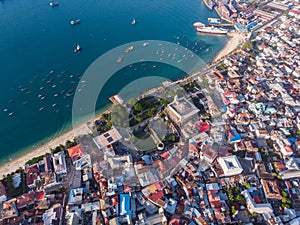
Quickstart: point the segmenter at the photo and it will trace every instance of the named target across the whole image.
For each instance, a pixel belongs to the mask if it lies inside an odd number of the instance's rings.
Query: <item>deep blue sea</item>
[[[91,63],[102,54],[115,47],[130,42],[144,40],[164,40],[180,44],[194,51],[207,62],[211,61],[219,50],[224,47],[227,37],[198,35],[194,30],[193,23],[197,21],[207,22],[207,17],[217,17],[216,13],[207,9],[201,0],[100,0],[79,1],[61,0],[58,7],[49,7],[49,1],[33,0],[0,0],[0,107],[0,165],[25,149],[33,148],[38,142],[56,137],[70,127],[72,102],[72,96],[67,95],[75,90],[81,76]],[[175,80],[185,75],[183,72],[168,65],[159,64],[154,68],[150,63],[146,73],[145,66],[137,65],[120,70],[101,93],[97,105],[97,110],[105,109],[109,104],[108,96],[118,93],[120,89],[136,77],[162,75],[169,79]],[[83,50],[77,54],[72,51],[78,42]],[[75,26],[70,26],[70,21],[80,18],[81,23]],[[131,22],[134,17],[138,21],[134,27]],[[146,83],[144,88],[149,88]]]

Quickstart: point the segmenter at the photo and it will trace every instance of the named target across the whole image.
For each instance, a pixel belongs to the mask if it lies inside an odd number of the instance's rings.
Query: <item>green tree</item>
[[[282,190],[281,192],[283,197],[287,197],[288,195],[286,191]]]
[[[251,185],[247,182],[245,180],[244,185],[246,189],[249,189]]]
[[[231,213],[234,214],[235,214],[236,211],[235,206],[232,205],[231,208]]]

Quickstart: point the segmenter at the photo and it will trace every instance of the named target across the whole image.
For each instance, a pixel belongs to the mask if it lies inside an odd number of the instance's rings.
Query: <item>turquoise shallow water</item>
[[[49,139],[59,135],[70,127],[72,99],[72,94],[76,87],[81,75],[96,58],[111,49],[125,43],[142,40],[161,40],[175,42],[195,51],[205,62],[210,62],[218,51],[225,45],[227,37],[197,35],[192,25],[196,21],[206,22],[208,17],[217,17],[216,13],[207,9],[201,0],[156,0],[140,1],[136,0],[110,1],[105,0],[75,1],[68,0],[60,1],[59,7],[51,8],[48,1],[25,0],[1,0],[0,5],[0,105],[0,164],[5,162],[23,149],[32,147],[36,143],[45,138]],[[157,64],[155,68],[150,63],[145,66],[139,65],[122,69],[113,77],[102,91],[97,104],[97,111],[107,107],[109,103],[108,97],[118,92],[125,85],[138,77],[147,76],[163,76],[169,79],[177,79],[185,75],[182,71],[167,65]],[[78,42],[84,50],[77,54],[72,52]],[[78,18],[82,21],[79,25],[71,26],[69,22]],[[133,17],[138,21],[136,26],[130,25]],[[145,88],[149,88],[149,84],[145,84]],[[147,66],[147,73],[143,68]],[[13,115],[9,116],[12,111]]]

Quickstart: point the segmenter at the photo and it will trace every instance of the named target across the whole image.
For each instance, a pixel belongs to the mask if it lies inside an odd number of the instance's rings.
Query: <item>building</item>
[[[98,148],[101,149],[105,147],[109,146],[114,143],[122,139],[122,137],[115,127],[113,125],[112,128],[108,131],[103,134],[98,136],[99,137],[94,138],[94,141]]]
[[[250,194],[247,190],[245,190],[240,193],[245,197],[243,198],[245,198],[248,210],[252,213],[254,212],[260,214],[272,213],[273,211],[271,204],[268,203],[264,204],[256,204],[253,200]]]
[[[5,188],[5,187],[0,180],[0,205],[3,201],[4,203],[7,199],[7,194]]]
[[[84,149],[82,145],[80,144],[77,145],[67,149],[69,156],[72,160],[72,162],[73,162],[80,158],[84,155]]]
[[[210,147],[211,146],[206,145],[204,148],[203,155],[204,159],[208,162],[211,163],[216,159],[217,155],[217,151]]]
[[[238,104],[239,102],[238,96],[236,92],[224,92],[226,93],[222,93],[222,98],[225,105],[232,104]]]
[[[130,202],[130,195],[128,194],[120,194],[120,215],[123,216],[131,215]]]
[[[263,188],[265,194],[268,199],[282,199],[282,197],[280,189],[278,187],[276,180],[269,180],[261,179],[261,181]]]
[[[62,152],[59,152],[53,155],[53,161],[54,171],[57,176],[66,175],[67,173],[67,169],[66,165],[65,156],[64,152],[60,151]]]
[[[37,163],[29,166],[25,169],[26,179],[26,184],[28,188],[32,189],[36,187],[36,181],[40,179],[39,176],[39,170],[38,165]]]
[[[240,174],[243,172],[243,169],[238,159],[235,155],[231,155],[233,156],[221,157],[220,158],[219,156],[218,161],[224,173],[224,176],[232,176]]]
[[[83,188],[77,188],[75,189],[71,189],[70,192],[68,200],[68,205],[78,205],[82,203],[83,195]]]
[[[44,162],[45,171],[46,173],[50,173],[54,172],[52,158],[50,154],[46,156],[45,156],[43,160]]]
[[[189,121],[194,120],[192,119],[198,118],[199,109],[197,107],[184,97],[183,97],[179,99],[175,95],[174,101],[167,105],[166,111],[171,120],[179,126],[183,126],[185,124]]]
[[[25,208],[32,206],[34,204],[36,196],[36,193],[32,191],[30,192],[17,197],[16,200],[16,206],[19,211]]]
[[[45,213],[43,215],[43,219],[44,225],[55,225],[53,224],[61,225],[62,223],[63,207],[59,204],[58,204],[53,207],[45,211]]]
[[[272,213],[273,211],[271,204],[268,203],[264,204],[256,204],[253,200],[250,194],[247,190],[245,190],[241,192],[241,193],[244,197],[246,201],[248,210],[252,213],[254,212],[256,213],[263,214],[268,213]]]

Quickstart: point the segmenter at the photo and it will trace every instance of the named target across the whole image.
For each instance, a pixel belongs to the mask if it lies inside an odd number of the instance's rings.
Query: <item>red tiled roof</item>
[[[293,150],[290,148],[292,147],[286,146],[284,148],[287,153],[293,153]]]
[[[35,164],[33,165],[32,165],[26,168],[26,172],[25,170],[26,176],[26,185],[30,185],[33,184],[34,180],[36,180],[38,176],[39,171],[38,166],[39,165]]]
[[[261,202],[260,196],[259,195],[255,195],[254,194],[253,199],[256,204],[260,204]]]
[[[155,193],[151,193],[151,196],[150,196],[152,200],[156,202],[157,201],[163,197],[164,195],[163,191],[159,191]]]
[[[35,193],[36,192],[30,192],[26,194],[24,194],[22,195],[17,197],[16,200],[16,204],[18,209],[34,203]]]
[[[204,122],[201,122],[195,125],[196,127],[197,128],[198,128],[200,132],[205,132],[209,130],[210,129],[210,125],[209,127],[208,123]]]
[[[112,196],[112,204],[113,206],[119,203],[119,199],[118,196],[114,196],[113,198]]]
[[[43,199],[45,194],[44,194],[43,190],[42,192],[37,193],[37,197],[38,201],[42,200]]]
[[[168,152],[165,152],[161,154],[161,157],[164,159],[168,158],[170,155]]]
[[[73,161],[75,159],[77,159],[84,155],[84,149],[82,145],[80,144],[77,145],[68,149],[68,153],[70,157],[72,160]]]

